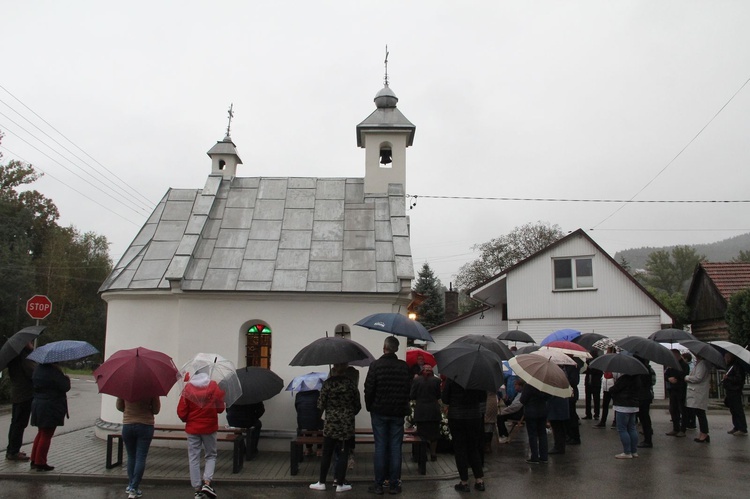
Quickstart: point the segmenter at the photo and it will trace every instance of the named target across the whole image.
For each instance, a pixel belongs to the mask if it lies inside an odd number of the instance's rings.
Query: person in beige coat
[[[687,392],[686,405],[693,413],[697,418],[699,426],[700,434],[694,441],[700,443],[709,443],[710,441],[706,411],[708,407],[708,398],[710,375],[710,364],[704,359],[697,354],[695,355],[697,363],[689,375],[685,376],[685,381],[687,384]]]

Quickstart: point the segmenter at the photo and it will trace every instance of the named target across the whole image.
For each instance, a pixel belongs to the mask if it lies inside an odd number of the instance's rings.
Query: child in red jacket
[[[189,463],[191,484],[195,490],[195,498],[199,499],[207,496],[213,499],[217,496],[212,484],[217,452],[218,415],[225,410],[224,393],[215,381],[210,380],[209,376],[204,373],[199,373],[190,378],[184,389],[177,408],[178,417],[187,424],[185,430],[187,434]],[[202,478],[200,466],[201,458],[201,448],[205,453],[205,466]]]

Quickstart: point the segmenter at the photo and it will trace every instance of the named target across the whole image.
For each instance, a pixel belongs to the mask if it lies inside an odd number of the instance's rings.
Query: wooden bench
[[[301,431],[303,432],[290,442],[290,475],[297,475],[299,468],[299,463],[303,461],[304,457],[303,449],[305,445],[318,445],[323,443],[323,436],[321,431]],[[417,458],[419,475],[426,475],[426,467],[427,451],[429,446],[429,442],[416,434],[413,430],[406,430],[403,437],[402,443],[412,445]],[[357,428],[355,431],[355,445],[375,443],[374,436],[371,429]]]
[[[228,442],[233,444],[232,473],[239,473],[243,466],[245,455],[245,434],[250,429],[234,428],[219,428],[217,438],[217,442]],[[123,464],[123,454],[124,446],[121,432],[118,433],[111,433],[107,435],[106,463],[106,469],[110,469]],[[187,435],[184,430],[184,425],[154,425],[154,431],[153,440],[183,441],[187,441]],[[114,440],[117,440],[117,460],[113,461]]]

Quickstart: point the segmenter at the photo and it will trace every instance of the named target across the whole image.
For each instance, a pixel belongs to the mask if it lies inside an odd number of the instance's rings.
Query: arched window
[[[271,328],[267,325],[263,323],[252,323],[247,327],[246,334],[247,341],[246,344],[246,366],[255,366],[270,369],[271,354],[272,332]]]

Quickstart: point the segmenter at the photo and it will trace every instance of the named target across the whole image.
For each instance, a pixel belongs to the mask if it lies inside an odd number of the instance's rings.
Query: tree
[[[443,288],[439,281],[434,274],[428,263],[424,263],[418,274],[418,278],[415,284],[414,291],[424,296],[424,300],[416,309],[418,320],[425,328],[429,329],[443,323],[445,317]]]
[[[739,255],[732,260],[733,262],[738,263],[750,263],[750,250],[744,251],[746,250],[740,250]]]
[[[729,328],[730,338],[733,342],[746,347],[750,342],[750,289],[746,289],[736,293],[731,296],[725,316],[726,321]]]
[[[472,248],[480,251],[480,256],[475,260],[462,266],[459,270],[456,279],[456,286],[461,289],[469,289],[474,287],[522,260],[541,250],[565,235],[559,226],[539,221],[514,228],[511,232],[482,244],[476,245]]]
[[[686,293],[690,280],[698,263],[707,259],[704,255],[699,255],[693,247],[685,245],[673,247],[671,253],[665,250],[654,251],[649,255],[646,265],[646,273],[640,276],[643,282],[648,286],[665,292],[670,295],[676,292]]]

